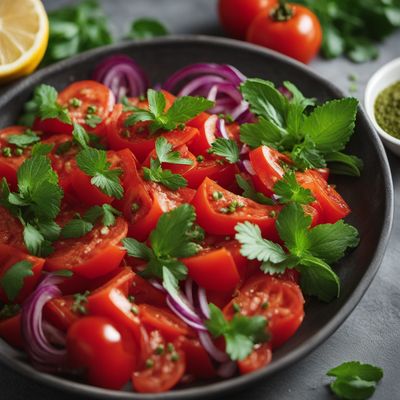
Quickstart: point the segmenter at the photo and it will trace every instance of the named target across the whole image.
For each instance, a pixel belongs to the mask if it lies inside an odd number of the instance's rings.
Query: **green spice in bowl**
[[[375,117],[377,122],[382,129],[388,133],[396,138],[400,139],[400,81],[398,81],[391,85],[379,93],[375,101],[374,108]]]

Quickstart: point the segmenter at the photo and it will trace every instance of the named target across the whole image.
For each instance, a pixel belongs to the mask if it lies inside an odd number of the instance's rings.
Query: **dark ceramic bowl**
[[[342,281],[342,292],[340,298],[328,304],[313,300],[307,301],[305,321],[292,339],[274,353],[273,361],[269,366],[252,374],[189,388],[177,389],[168,393],[144,395],[130,392],[109,391],[38,372],[28,365],[20,355],[0,339],[0,360],[26,376],[55,387],[84,395],[107,399],[187,399],[216,397],[231,391],[236,390],[280,371],[303,357],[323,342],[341,325],[358,303],[370,284],[380,265],[391,229],[393,208],[393,187],[388,163],[382,144],[363,111],[359,109],[355,133],[348,150],[364,160],[365,167],[361,178],[335,177],[334,181],[353,211],[348,221],[360,230],[361,244],[335,267]],[[293,81],[307,97],[315,97],[321,101],[344,96],[341,92],[329,82],[303,65],[271,51],[232,40],[204,37],[172,37],[164,39],[137,43],[127,43],[98,49],[46,68],[19,82],[8,90],[0,99],[0,128],[15,123],[25,101],[32,95],[33,88],[40,83],[47,83],[61,89],[71,82],[89,78],[94,66],[105,57],[115,53],[125,53],[134,58],[142,65],[151,78],[153,83],[162,82],[174,71],[191,63],[200,62],[230,63],[249,76],[269,79],[278,84],[285,80]]]

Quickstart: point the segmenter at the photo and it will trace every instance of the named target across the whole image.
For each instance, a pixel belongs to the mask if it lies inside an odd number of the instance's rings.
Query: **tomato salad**
[[[343,151],[353,132],[357,108],[356,99],[331,100],[317,106],[315,98],[307,98],[289,81],[277,87],[270,81],[248,78],[230,65],[195,64],[178,71],[157,89],[151,89],[143,71],[132,59],[122,55],[107,59],[94,71],[93,80],[74,82],[60,92],[45,83],[36,88],[18,125],[0,129],[0,336],[11,345],[23,351],[35,368],[51,373],[60,374],[104,388],[120,389],[130,381],[136,392],[162,392],[194,382],[250,373],[270,364],[274,351],[293,336],[304,319],[304,301],[311,296],[327,303],[340,295],[340,281],[332,266],[359,242],[357,230],[343,221],[351,209],[328,179],[334,173],[359,176],[362,164],[360,159]]]

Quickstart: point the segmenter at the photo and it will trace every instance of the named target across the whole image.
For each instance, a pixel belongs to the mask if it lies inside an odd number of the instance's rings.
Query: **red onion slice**
[[[228,133],[226,129],[226,123],[225,119],[221,118],[218,119],[217,128],[217,132],[225,139],[229,140],[230,138]]]
[[[229,358],[227,354],[216,347],[213,342],[208,332],[198,332],[199,339],[202,345],[212,358],[216,361],[223,363],[229,361]]]
[[[195,79],[191,81],[180,90],[178,94],[178,97],[198,94],[198,91],[205,87],[208,88],[212,85],[216,83],[220,83],[224,82],[224,79],[220,77],[212,75],[206,75]]]
[[[188,277],[185,282],[185,294],[188,301],[192,307],[194,307],[193,288],[193,280],[189,277]]]
[[[198,289],[198,300],[200,309],[204,317],[204,318],[209,319],[210,317],[210,311],[207,298],[206,292],[204,288],[200,287]]]
[[[179,308],[179,307],[170,296],[168,296],[166,301],[169,308],[181,319],[188,325],[193,328],[199,332],[205,332],[208,330],[207,329],[201,321],[202,320],[195,321],[187,317],[187,315],[184,309]]]
[[[243,160],[242,163],[243,166],[246,171],[247,172],[251,175],[256,175],[256,173],[250,161],[248,160]]]
[[[234,375],[236,371],[237,367],[237,363],[233,361],[228,361],[224,363],[217,369],[217,375],[223,378],[228,378]]]

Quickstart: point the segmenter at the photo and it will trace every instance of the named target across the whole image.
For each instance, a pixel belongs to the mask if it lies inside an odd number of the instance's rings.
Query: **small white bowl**
[[[374,108],[375,100],[381,91],[400,80],[400,58],[396,58],[382,67],[374,73],[368,82],[365,93],[364,103],[366,111],[374,126],[381,138],[385,146],[398,156],[400,156],[400,140],[392,136],[383,130],[378,124],[375,117]]]

